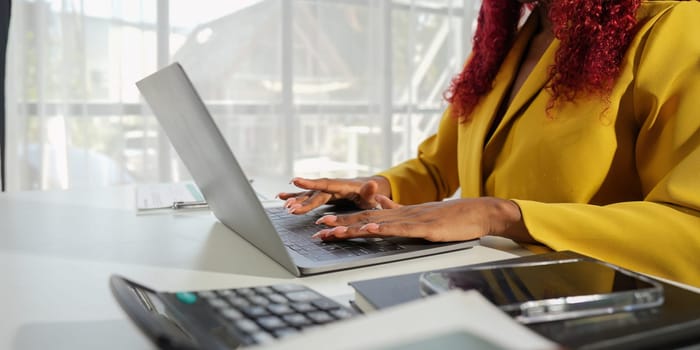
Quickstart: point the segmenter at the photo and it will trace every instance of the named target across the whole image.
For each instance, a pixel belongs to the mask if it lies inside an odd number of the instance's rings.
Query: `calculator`
[[[356,316],[356,311],[346,307],[306,286],[295,284],[278,284],[254,287],[197,291],[159,292],[117,275],[111,275],[110,286],[113,295],[122,308],[139,329],[161,349],[232,349],[253,345],[267,343],[303,332],[309,329]]]

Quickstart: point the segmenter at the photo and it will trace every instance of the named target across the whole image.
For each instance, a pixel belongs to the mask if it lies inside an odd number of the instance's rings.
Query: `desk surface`
[[[209,211],[169,212],[147,215],[136,215],[132,186],[91,190],[4,193],[0,196],[0,264],[3,268],[0,296],[3,306],[0,322],[0,349],[74,349],[79,348],[150,349],[150,344],[131,324],[112,297],[108,285],[109,274],[118,273],[159,290],[189,290],[236,287],[291,282],[304,284],[337,299],[348,299],[354,291],[346,284],[351,281],[510,258],[525,251],[511,241],[494,238],[482,239],[482,245],[463,251],[309,277],[297,278],[224,226]]]

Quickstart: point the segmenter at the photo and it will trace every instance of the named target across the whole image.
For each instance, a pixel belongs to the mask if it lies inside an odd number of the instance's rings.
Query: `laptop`
[[[477,244],[479,240],[443,243],[435,243],[420,239],[397,238],[377,239],[353,239],[345,241],[323,242],[309,237],[323,227],[314,224],[316,219],[334,208],[325,206],[304,215],[287,214],[282,206],[275,208],[264,208],[212,117],[180,64],[174,63],[135,83],[148,104],[218,220],[296,276],[308,275],[359,267],[469,248]]]

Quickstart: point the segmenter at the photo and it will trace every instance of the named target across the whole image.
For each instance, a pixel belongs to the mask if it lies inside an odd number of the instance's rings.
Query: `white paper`
[[[466,291],[457,290],[415,301],[362,316],[310,330],[297,336],[256,348],[271,350],[300,349],[413,349],[433,345],[453,349],[463,347],[472,347],[476,344],[478,348],[535,350],[558,349],[558,345],[526,328],[492,304],[476,291]]]

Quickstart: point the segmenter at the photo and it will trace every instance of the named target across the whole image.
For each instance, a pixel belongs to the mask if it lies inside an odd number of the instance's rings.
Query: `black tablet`
[[[458,268],[425,273],[420,276],[421,293],[428,295],[442,292],[452,289],[476,290],[496,305],[522,323],[536,323],[625,311],[630,311],[662,305],[664,299],[663,288],[661,284],[647,277],[611,264],[591,259],[577,258],[552,261]]]

